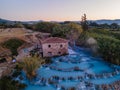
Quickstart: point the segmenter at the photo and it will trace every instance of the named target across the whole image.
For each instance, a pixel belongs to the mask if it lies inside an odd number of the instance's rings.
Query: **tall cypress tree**
[[[81,24],[83,31],[87,31],[88,29],[88,24],[86,14],[84,14],[81,19]]]

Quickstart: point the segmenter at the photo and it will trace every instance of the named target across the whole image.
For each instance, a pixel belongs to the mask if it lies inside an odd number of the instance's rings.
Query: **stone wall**
[[[43,53],[43,57],[46,57],[57,56],[65,54],[68,54],[68,43],[44,43],[46,44],[42,44]]]

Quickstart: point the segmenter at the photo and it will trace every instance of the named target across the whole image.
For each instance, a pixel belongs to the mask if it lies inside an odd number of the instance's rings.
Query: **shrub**
[[[12,54],[13,55],[17,55],[18,54],[17,50],[19,46],[20,47],[24,42],[24,41],[14,38],[15,39],[10,39],[6,41],[2,44],[2,46],[7,48],[11,50]]]
[[[12,80],[12,78],[8,77],[4,76],[6,77],[2,77],[0,80],[0,90],[20,90],[25,88],[27,86],[24,84],[22,84],[17,81]]]
[[[43,58],[35,56],[31,57],[25,57],[24,60],[23,64],[23,68],[26,73],[27,77],[30,79],[34,78],[36,75],[36,71],[40,65],[44,64],[44,60],[45,61]]]

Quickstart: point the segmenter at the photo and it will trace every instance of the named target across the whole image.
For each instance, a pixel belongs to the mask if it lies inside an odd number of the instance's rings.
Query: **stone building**
[[[48,57],[57,56],[61,55],[68,54],[68,40],[56,37],[51,37],[41,40],[42,51],[43,53],[43,57]]]

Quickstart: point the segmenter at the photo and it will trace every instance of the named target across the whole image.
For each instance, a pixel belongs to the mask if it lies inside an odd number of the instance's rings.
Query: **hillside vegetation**
[[[97,41],[98,49],[99,54],[106,60],[115,64],[120,65],[120,33],[116,33],[111,31],[94,29],[95,30],[90,30],[86,32],[87,33],[83,35],[85,39],[87,37],[92,37]]]
[[[3,47],[10,49],[10,50],[12,53],[12,55],[17,55],[19,53],[17,51],[18,47],[19,47],[25,42],[21,40],[16,38],[12,38],[14,39],[10,39],[6,41],[3,43],[2,44]]]

